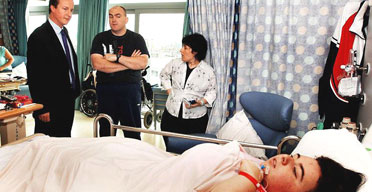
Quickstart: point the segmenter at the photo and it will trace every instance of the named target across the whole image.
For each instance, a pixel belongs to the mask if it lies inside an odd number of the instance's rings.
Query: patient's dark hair
[[[342,165],[331,159],[326,157],[319,157],[316,159],[321,169],[321,175],[317,183],[317,187],[311,192],[356,192],[359,188],[365,182],[365,178],[363,174],[344,168]]]
[[[59,0],[50,0],[49,3],[49,15],[51,13],[51,9],[50,6],[53,5],[56,9],[59,3]]]
[[[205,59],[208,47],[207,42],[207,41],[204,37],[204,36],[198,33],[196,33],[189,35],[185,36],[182,40],[182,44],[185,45],[189,46],[192,50],[193,52],[197,52],[197,54],[195,56],[195,58],[199,61],[201,61]]]

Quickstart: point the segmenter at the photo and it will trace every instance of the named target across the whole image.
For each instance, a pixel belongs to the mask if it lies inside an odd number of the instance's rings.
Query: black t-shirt
[[[186,75],[184,87],[186,86],[186,83],[191,73],[195,68],[193,68],[191,69],[188,64],[189,63],[186,63],[187,67]]]
[[[131,56],[134,50],[140,50],[142,54],[146,54],[150,56],[143,38],[141,35],[136,33],[129,30],[126,31],[125,35],[121,36],[116,36],[112,34],[111,29],[100,33],[96,35],[93,41],[91,50],[89,54],[97,53],[103,55],[107,53],[115,53],[117,52],[122,55],[127,56]],[[130,69],[112,73],[108,73],[97,71],[97,83],[113,83],[118,82],[135,83],[139,83],[142,77],[141,74],[141,70],[131,70]]]

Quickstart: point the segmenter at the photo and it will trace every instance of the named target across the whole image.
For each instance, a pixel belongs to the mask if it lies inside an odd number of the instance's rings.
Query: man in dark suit
[[[43,133],[51,136],[62,137],[70,137],[74,116],[74,111],[75,99],[80,93],[80,85],[78,73],[77,57],[67,31],[64,26],[70,21],[74,7],[73,0],[50,0],[49,5],[49,17],[47,21],[33,32],[28,39],[27,56],[28,62],[27,66],[28,82],[32,98],[35,103],[39,103],[44,105],[43,109],[34,112],[33,116],[35,120],[35,133]]]

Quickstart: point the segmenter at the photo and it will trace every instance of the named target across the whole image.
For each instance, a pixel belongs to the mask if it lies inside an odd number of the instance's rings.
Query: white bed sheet
[[[50,137],[48,136],[38,136],[31,138],[31,139],[24,142],[13,145],[9,145],[1,147],[0,150],[0,170],[1,170],[5,167],[12,157],[16,154],[32,141],[42,138],[46,137]]]
[[[249,158],[238,143],[234,142],[221,146],[214,144],[203,144],[195,147],[178,156],[174,156],[166,152],[156,148],[147,143],[132,139],[113,137],[99,138],[50,138],[44,137],[27,144],[8,162],[10,162],[0,173],[0,188],[5,191],[113,191],[175,191],[179,192],[186,191],[205,191],[209,189],[216,183],[236,174],[242,158]]]

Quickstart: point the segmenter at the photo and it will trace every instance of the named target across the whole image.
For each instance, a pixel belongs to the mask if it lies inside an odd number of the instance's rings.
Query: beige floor
[[[80,112],[81,111],[76,110],[75,112],[74,125],[73,123],[72,134],[71,132],[72,137],[93,137],[93,126],[94,118],[87,117],[87,116]],[[158,135],[156,135],[141,133],[142,141],[144,141],[156,146],[162,149],[165,149],[165,146],[162,137]],[[34,132],[34,120],[31,114],[26,116],[26,121],[25,119],[26,127],[26,136],[32,135]],[[123,135],[122,131],[118,131],[117,134],[118,137],[123,137]],[[148,129],[154,129],[154,122],[151,127]],[[157,127],[159,130],[160,125],[158,122]]]

